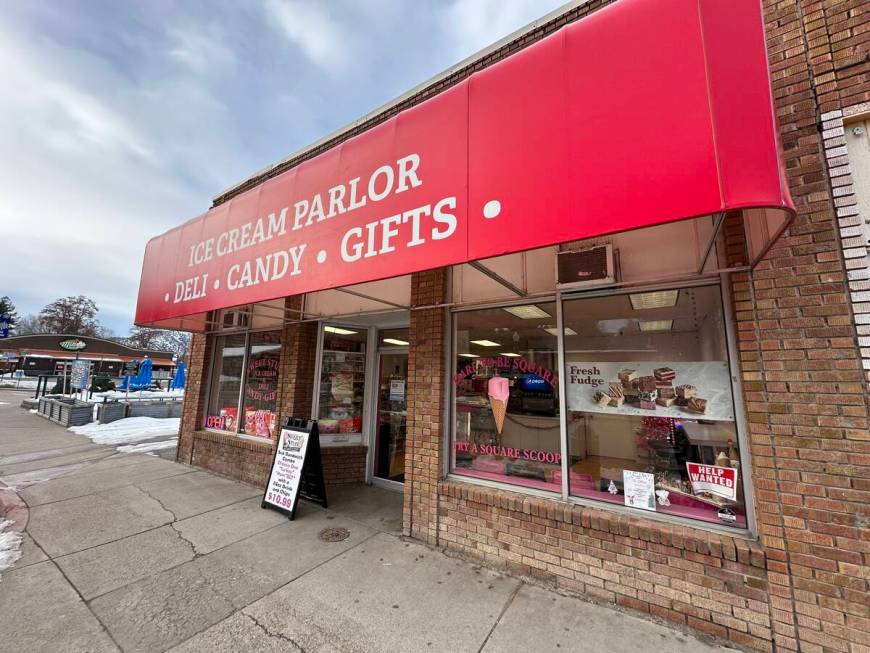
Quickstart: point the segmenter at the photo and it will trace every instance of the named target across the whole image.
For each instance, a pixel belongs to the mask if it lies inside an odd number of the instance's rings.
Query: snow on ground
[[[21,557],[20,546],[22,537],[20,533],[14,532],[3,532],[8,528],[12,526],[12,522],[4,519],[0,519],[0,572],[9,568]]]
[[[176,447],[178,443],[178,437],[169,440],[154,442],[143,443],[139,444],[125,445],[117,447],[117,451],[124,453],[147,453],[150,455],[157,455],[152,453],[153,452],[165,449]]]
[[[10,388],[31,389],[36,389],[38,381],[37,378],[27,377],[14,377],[12,373],[9,373],[0,375],[0,387]]]
[[[96,444],[114,445],[135,443],[162,437],[172,437],[177,436],[180,426],[180,418],[156,418],[140,416],[127,418],[104,424],[91,423],[81,426],[70,427],[68,430],[74,433],[88,437]]]
[[[155,399],[180,398],[184,396],[184,389],[174,389],[176,390],[144,391],[131,391],[128,398],[135,399]],[[115,399],[122,400],[128,397],[126,391],[114,390],[116,391],[97,392],[93,393],[92,400],[100,401],[104,398],[111,400]]]

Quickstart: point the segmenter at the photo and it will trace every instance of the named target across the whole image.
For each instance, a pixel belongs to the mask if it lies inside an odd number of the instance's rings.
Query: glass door
[[[373,444],[373,479],[400,483],[404,483],[406,426],[407,422],[407,403],[406,398],[408,366],[408,351],[396,349],[379,353],[379,360],[377,406]]]

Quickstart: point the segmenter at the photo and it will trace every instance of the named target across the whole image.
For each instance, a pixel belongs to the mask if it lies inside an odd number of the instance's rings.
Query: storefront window
[[[551,491],[561,491],[561,464],[557,356],[558,349],[556,307],[552,302],[461,312],[455,315],[456,368],[453,378],[454,396],[455,434],[452,451],[452,472],[457,474]]]
[[[246,337],[244,333],[217,337],[215,358],[213,363],[210,396],[204,427],[235,432],[238,428],[239,398],[244,367]]]
[[[367,331],[364,329],[327,325],[323,327],[323,339],[318,402],[318,424],[321,435],[326,436],[333,442],[362,442],[365,379],[366,371],[366,347]]]
[[[277,424],[276,414],[277,408],[278,373],[280,357],[280,331],[242,333],[218,336],[216,340],[209,399],[203,427],[268,438],[275,435]]]
[[[696,287],[565,300],[563,307],[570,494],[650,511],[743,527],[747,524],[737,435],[720,286]]]
[[[280,331],[269,331],[271,332],[252,333],[250,337],[249,352],[246,365],[245,388],[243,402],[244,413],[242,427],[245,434],[269,438],[275,435],[278,386],[278,378],[280,354]]]

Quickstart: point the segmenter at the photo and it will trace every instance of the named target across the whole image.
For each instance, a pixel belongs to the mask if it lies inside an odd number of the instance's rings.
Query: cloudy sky
[[[564,0],[267,0],[244,2],[232,0],[108,0],[0,1],[0,274],[0,296],[10,294],[20,314],[35,313],[58,296],[85,294],[97,300],[101,321],[122,336],[131,326],[143,250],[147,239],[206,210],[213,195],[270,163],[348,123],[476,51],[563,4]]]

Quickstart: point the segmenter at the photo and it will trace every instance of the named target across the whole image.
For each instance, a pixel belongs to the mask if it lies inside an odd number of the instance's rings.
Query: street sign
[[[8,338],[9,336],[11,325],[11,317],[8,315],[0,315],[0,338]]]
[[[87,387],[90,368],[90,361],[80,359],[72,362],[72,366],[70,382],[72,388],[78,390],[83,390]]]
[[[131,360],[126,362],[125,363],[124,368],[126,372],[131,373],[135,372],[137,365],[137,361],[135,360]]]

